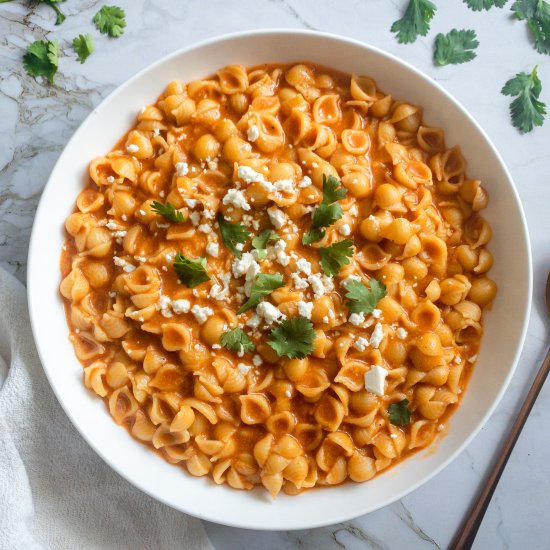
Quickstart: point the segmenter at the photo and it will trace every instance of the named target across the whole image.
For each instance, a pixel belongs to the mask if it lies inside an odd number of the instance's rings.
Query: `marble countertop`
[[[510,426],[549,343],[543,297],[544,282],[550,262],[548,207],[550,200],[550,115],[545,126],[523,137],[509,124],[508,99],[498,93],[504,82],[516,72],[530,70],[538,63],[544,99],[550,107],[550,57],[538,54],[530,44],[526,25],[512,20],[507,9],[474,14],[459,0],[435,0],[439,7],[430,34],[411,45],[399,45],[388,29],[406,4],[406,0],[340,0],[336,3],[311,0],[117,0],[127,13],[127,28],[121,40],[96,37],[97,50],[83,66],[78,63],[69,45],[75,35],[92,31],[91,19],[103,2],[96,0],[70,0],[62,5],[68,19],[61,27],[55,27],[53,14],[46,5],[30,9],[25,1],[0,5],[0,263],[24,282],[27,248],[35,209],[53,165],[69,138],[88,113],[113,89],[137,72],[162,56],[194,42],[230,32],[269,27],[307,28],[328,31],[368,42],[396,54],[431,76],[459,99],[485,129],[504,158],[516,182],[527,215],[535,269],[535,297],[527,338],[517,372],[502,402],[479,436],[448,468],[406,498],[367,516],[326,528],[293,532],[254,532],[209,524],[205,525],[215,547],[222,550],[261,549],[399,549],[446,548],[463,517],[506,429]],[[544,411],[550,407],[550,384],[543,390],[499,484],[473,548],[482,549],[548,548],[550,533],[550,441]],[[476,60],[464,65],[436,68],[431,61],[435,33],[455,28],[475,28],[481,43]],[[42,84],[27,76],[20,61],[27,43],[46,37],[57,38],[64,53],[54,87]]]

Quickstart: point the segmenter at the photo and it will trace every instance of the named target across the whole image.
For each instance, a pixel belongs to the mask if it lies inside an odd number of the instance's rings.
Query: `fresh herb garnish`
[[[511,9],[515,16],[519,20],[526,20],[529,28],[533,36],[535,49],[542,54],[550,54],[550,4],[542,0],[516,0],[512,6]]]
[[[339,180],[333,176],[326,177],[324,174],[322,187],[323,195],[323,200],[314,213],[310,232],[305,234],[302,240],[302,244],[307,245],[320,240],[325,236],[325,232],[322,228],[329,226],[342,217],[343,214],[341,206],[335,202],[342,199],[347,195],[347,189],[341,186]]]
[[[154,201],[151,205],[151,209],[158,214],[171,221],[175,223],[183,223],[184,219],[183,213],[177,210],[176,210],[175,206],[168,202],[165,205],[158,201]]]
[[[270,229],[266,229],[257,236],[252,239],[251,243],[253,248],[257,250],[257,257],[260,259],[265,259],[267,256],[267,245],[271,242],[277,241],[280,237],[277,233]]]
[[[206,258],[201,257],[196,259],[187,258],[180,253],[178,253],[173,264],[174,269],[180,281],[190,288],[194,287],[203,282],[210,280],[210,278],[207,272],[207,263]]]
[[[326,275],[331,276],[337,275],[341,267],[350,263],[350,259],[349,258],[353,256],[353,242],[348,239],[334,243],[328,247],[321,247],[319,250],[321,258],[321,265],[323,270]]]
[[[24,66],[28,74],[32,76],[45,76],[49,82],[53,84],[55,75],[58,69],[58,56],[59,50],[57,41],[36,41],[29,45],[23,59]]]
[[[397,40],[401,43],[411,43],[415,41],[419,35],[424,36],[428,33],[430,24],[437,8],[433,3],[428,0],[410,0],[406,10],[402,18],[394,22],[390,31],[396,33]]]
[[[396,403],[391,404],[388,409],[390,422],[395,425],[404,426],[410,424],[411,420],[411,410],[406,406],[410,403],[408,399],[404,399]]]
[[[291,358],[303,359],[311,353],[314,348],[315,333],[312,322],[303,316],[297,316],[290,319],[282,321],[279,326],[272,330],[268,338],[268,344],[280,357],[285,356]]]
[[[537,69],[536,65],[532,72],[529,74],[523,72],[519,73],[513,78],[507,81],[501,91],[502,94],[510,96],[517,96],[510,105],[510,112],[513,125],[523,133],[530,132],[536,126],[542,126],[546,112],[546,105],[538,99],[540,95],[542,87],[541,82],[537,75]]]
[[[362,282],[355,280],[350,281],[346,283],[345,287],[347,291],[346,296],[349,300],[346,305],[351,313],[364,313],[369,314],[375,309],[379,301],[387,295],[386,286],[376,279],[371,278],[369,282],[370,288],[367,288]]]
[[[101,33],[106,34],[110,37],[115,38],[119,37],[123,34],[126,24],[124,11],[121,7],[104,5],[96,14],[93,19],[93,21],[96,27]]]
[[[250,352],[255,350],[255,345],[245,332],[240,328],[238,327],[225,332],[221,335],[220,342],[221,346],[240,354],[244,354],[244,352]]]
[[[251,234],[247,231],[246,226],[236,223],[234,224],[226,221],[220,212],[217,217],[221,236],[224,243],[239,259],[242,257],[242,252],[236,248],[236,244],[245,242],[250,238]]]
[[[453,29],[445,35],[441,33],[436,36],[434,58],[436,64],[441,66],[449,64],[459,64],[467,62],[475,58],[476,54],[474,50],[479,46],[479,42],[476,38],[476,34],[474,30],[461,30]]]
[[[66,0],[31,0],[32,4],[44,4],[48,5],[55,11],[56,15],[56,25],[60,25],[64,22],[66,18],[57,5],[58,4]],[[0,3],[4,3],[12,0],[0,0]]]
[[[241,314],[249,309],[254,308],[268,295],[278,288],[284,286],[283,276],[280,273],[270,274],[259,273],[254,280],[251,287],[249,299],[241,306],[237,312],[237,314]]]
[[[464,0],[465,4],[474,11],[488,10],[494,6],[501,8],[505,5],[508,0]]]
[[[92,54],[95,48],[92,36],[88,32],[85,36],[81,34],[77,37],[73,39],[73,47],[76,53],[81,64]]]

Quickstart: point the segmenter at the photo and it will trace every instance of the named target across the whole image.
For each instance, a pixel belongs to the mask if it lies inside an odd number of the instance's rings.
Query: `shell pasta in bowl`
[[[40,205],[30,253],[29,289],[31,320],[44,366],[58,398],[84,436],[113,467],[151,495],[196,516],[250,528],[300,528],[331,523],[368,512],[405,494],[439,470],[473,436],[496,403],[512,373],[529,306],[530,264],[523,214],[507,172],[485,135],[448,95],[400,61],[364,45],[316,33],[266,31],[226,37],[173,55],[147,70],[107,99],[78,131],[54,171]],[[60,173],[74,179],[50,242],[37,232]],[[36,271],[41,254],[53,254],[55,241],[62,271],[47,273],[57,328],[39,314],[46,287]],[[46,331],[53,331],[66,368],[54,367]],[[509,245],[510,229],[493,213],[505,207],[516,243]],[[511,298],[500,300],[513,281],[525,283]],[[512,245],[518,262],[504,269]],[[503,320],[515,308],[515,320]],[[388,67],[400,77],[388,78]],[[499,330],[508,336],[499,344]]]

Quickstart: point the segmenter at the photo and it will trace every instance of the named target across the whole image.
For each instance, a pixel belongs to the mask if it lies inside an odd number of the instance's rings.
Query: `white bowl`
[[[28,286],[30,316],[35,340],[47,377],[64,410],[84,438],[109,465],[138,488],[166,504],[197,517],[224,524],[255,529],[282,530],[309,528],[335,523],[368,513],[399,499],[435,475],[457,455],[478,432],[496,406],[512,376],[525,335],[531,300],[532,275],[527,228],[518,195],[507,169],[486,134],[458,102],[432,80],[404,62],[372,46],[328,34],[291,30],[273,30],[241,33],[210,40],[171,54],[133,77],[104,100],[82,124],[61,155],[44,190],[35,219],[29,253]],[[89,159],[105,154],[133,124],[140,106],[154,102],[167,83],[175,78],[187,81],[213,74],[219,68],[236,62],[246,65],[306,60],[348,72],[373,76],[383,91],[424,107],[426,123],[444,128],[448,145],[459,144],[469,165],[469,174],[482,180],[491,198],[485,214],[495,232],[490,248],[496,259],[491,274],[500,288],[492,311],[487,313],[481,352],[463,400],[450,422],[450,431],[431,451],[417,454],[370,481],[308,491],[294,498],[282,494],[273,502],[262,489],[245,492],[214,484],[210,479],[193,477],[172,465],[135,440],[112,420],[103,402],[84,387],[82,369],[69,342],[63,305],[59,295],[59,257],[64,237],[63,222],[73,209],[75,198],[87,179]]]

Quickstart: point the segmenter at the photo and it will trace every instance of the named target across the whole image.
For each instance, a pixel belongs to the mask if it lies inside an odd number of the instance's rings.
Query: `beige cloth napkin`
[[[25,287],[0,268],[0,550],[71,549],[156,549],[209,550],[213,549],[200,522],[158,502],[136,489],[107,466],[78,434],[59,405],[48,383],[35,350],[28,317]]]

